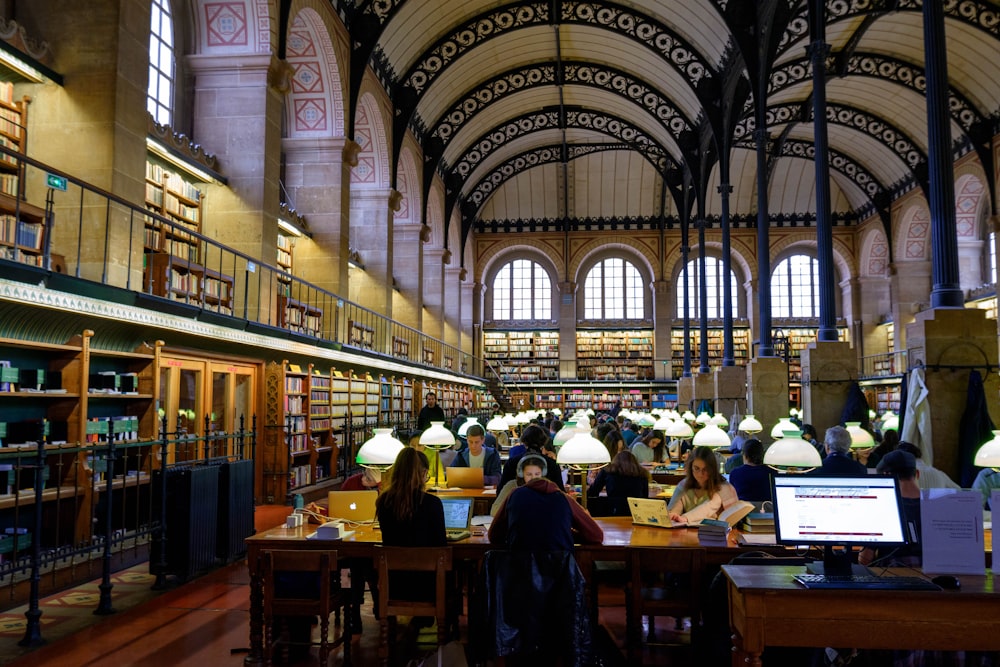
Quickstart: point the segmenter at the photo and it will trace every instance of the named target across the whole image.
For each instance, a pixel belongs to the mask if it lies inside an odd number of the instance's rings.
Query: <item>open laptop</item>
[[[634,525],[641,525],[665,528],[681,528],[692,527],[692,524],[684,522],[671,522],[667,509],[667,505],[662,499],[628,498],[628,502]]]
[[[360,491],[332,491],[328,493],[328,516],[332,519],[334,518],[352,522],[372,522],[375,518],[375,502],[379,491],[371,490],[362,490]]]
[[[480,489],[484,488],[484,472],[482,468],[464,467],[446,467],[445,471],[447,483],[449,487],[453,487],[469,489]]]
[[[473,507],[473,498],[441,498],[444,510],[446,537],[449,541],[461,540],[471,536],[471,523]]]

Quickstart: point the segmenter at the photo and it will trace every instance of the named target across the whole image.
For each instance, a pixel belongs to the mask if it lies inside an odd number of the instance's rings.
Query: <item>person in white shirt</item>
[[[924,462],[921,457],[921,450],[915,445],[906,441],[902,441],[897,445],[896,450],[907,452],[915,456],[917,469],[919,476],[917,480],[920,489],[944,488],[957,489],[961,487],[955,482],[944,472]]]

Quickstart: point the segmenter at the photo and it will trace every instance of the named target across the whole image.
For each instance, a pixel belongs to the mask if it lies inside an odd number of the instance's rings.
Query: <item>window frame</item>
[[[504,262],[492,275],[489,284],[491,296],[489,307],[490,319],[495,322],[518,323],[552,319],[553,306],[552,302],[553,288],[553,281],[549,272],[541,263],[529,257],[517,257]],[[500,307],[506,309],[506,315],[502,318],[496,316]],[[498,290],[498,282],[505,278],[509,283]],[[523,271],[527,268],[527,275],[516,276],[515,271]],[[530,304],[526,317],[524,304]],[[514,285],[516,280],[522,281],[521,285]],[[497,304],[505,299],[506,304]],[[539,312],[540,307],[544,307],[544,312]],[[522,315],[515,317],[516,312]]]
[[[177,61],[176,52],[177,36],[173,10],[170,0],[151,0],[150,31],[148,48],[146,109],[157,123],[166,126],[173,126],[177,96]],[[169,90],[165,95],[161,89],[164,84],[169,85]],[[163,25],[169,25],[169,34],[164,36]],[[165,71],[164,60],[168,60],[169,71]]]

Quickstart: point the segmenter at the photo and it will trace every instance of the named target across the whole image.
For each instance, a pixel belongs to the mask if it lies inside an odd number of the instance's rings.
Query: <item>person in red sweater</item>
[[[344,491],[367,490],[374,490],[381,491],[381,471],[373,469],[363,469],[363,471],[350,476],[343,482],[339,490]]]
[[[488,536],[491,544],[502,544],[513,550],[536,551],[572,551],[575,541],[600,544],[603,540],[603,531],[585,510],[575,500],[564,493],[551,481],[545,477],[547,462],[545,457],[535,454],[528,454],[519,461],[517,475],[525,480],[525,484],[515,489],[506,500],[492,521]]]

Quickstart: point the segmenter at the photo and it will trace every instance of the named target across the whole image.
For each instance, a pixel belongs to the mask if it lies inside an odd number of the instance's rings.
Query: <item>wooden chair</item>
[[[379,655],[382,664],[387,665],[395,645],[396,616],[432,616],[436,619],[438,644],[444,644],[447,639],[449,620],[447,576],[452,568],[452,547],[423,547],[419,548],[374,546],[374,561],[378,573],[379,587],[378,605],[380,620],[380,632]],[[411,600],[400,597],[400,592],[391,586],[390,573],[404,572],[411,573],[425,572],[434,574],[433,597],[425,600]]]
[[[630,563],[630,580],[626,593],[626,619],[628,642],[628,657],[630,662],[638,661],[642,643],[641,621],[643,615],[647,615],[649,628],[645,643],[653,643],[655,638],[655,616],[668,616],[678,619],[690,617],[693,633],[700,623],[700,598],[706,551],[702,548],[685,548],[653,549],[637,548],[631,550]],[[682,642],[659,644],[685,646]]]
[[[320,617],[319,665],[326,665],[330,649],[344,645],[344,665],[350,665],[350,628],[347,623],[334,643],[329,642],[329,616],[336,609],[345,608],[345,619],[350,619],[351,591],[341,589],[336,551],[298,550],[265,550],[263,554],[264,592],[263,600],[264,622],[264,650],[268,666],[272,662],[274,650],[279,645],[283,646],[283,661],[287,661],[287,646],[297,643],[289,639],[288,616]],[[281,627],[280,637],[273,637],[275,622]],[[315,642],[307,641],[303,645],[314,646]]]

